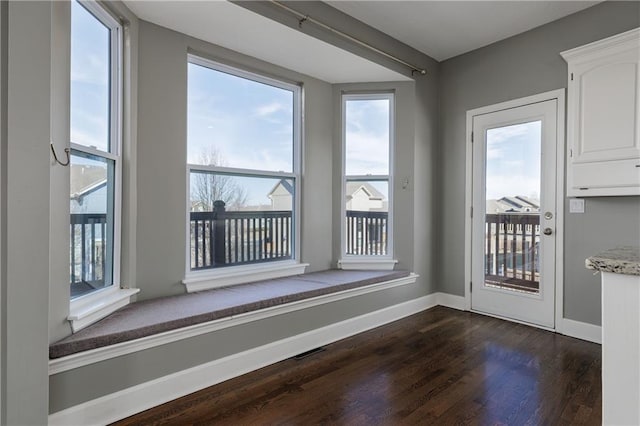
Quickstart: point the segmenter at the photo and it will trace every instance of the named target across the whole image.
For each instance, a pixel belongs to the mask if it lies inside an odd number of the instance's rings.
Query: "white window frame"
[[[95,1],[77,1],[85,9],[110,30],[110,119],[109,150],[105,151],[92,147],[70,142],[70,148],[75,151],[107,159],[114,162],[113,238],[112,273],[112,284],[104,288],[70,300],[70,313],[68,317],[74,332],[86,327],[129,303],[131,296],[139,292],[139,289],[120,289],[121,245],[122,198],[122,146],[123,124],[123,82],[124,28],[122,23],[107,10]]]
[[[397,262],[394,258],[394,222],[393,217],[394,183],[394,167],[395,137],[396,130],[395,125],[395,92],[360,93],[342,93],[341,98],[341,129],[342,171],[341,175],[340,224],[341,257],[338,261],[338,269],[361,269],[392,270]],[[348,101],[361,101],[364,100],[389,100],[389,175],[375,175],[371,174],[361,175],[346,175],[346,130],[347,126],[346,107]],[[346,249],[346,186],[348,181],[388,181],[388,218],[387,255],[355,255],[347,254]]]
[[[189,53],[187,62],[197,65],[242,78],[276,87],[293,92],[293,160],[291,172],[277,172],[262,170],[200,165],[187,163],[186,173],[185,228],[186,245],[185,249],[185,277],[182,281],[188,292],[192,292],[267,279],[284,277],[303,273],[308,264],[300,263],[300,257],[301,175],[302,123],[302,85],[287,82],[224,64]],[[195,271],[191,270],[190,223],[190,174],[197,171],[222,173],[255,178],[282,178],[294,180],[295,195],[293,200],[292,229],[294,233],[292,253],[292,259],[244,265],[230,266]]]

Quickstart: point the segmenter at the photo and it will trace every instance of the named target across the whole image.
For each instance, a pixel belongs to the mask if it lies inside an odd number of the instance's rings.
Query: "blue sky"
[[[189,63],[188,68],[188,163],[201,164],[200,157],[202,153],[215,147],[227,166],[238,168],[289,172],[293,172],[293,92],[209,69],[195,64]]]
[[[202,164],[202,156],[214,150],[221,159],[223,166],[259,170],[293,172],[293,92],[220,72],[190,63],[188,67],[188,100],[187,161],[192,164]],[[92,16],[84,7],[74,1],[71,5],[72,11],[71,100],[71,142],[92,147],[105,151],[109,151],[109,29]],[[347,174],[388,174],[389,130],[388,122],[389,100],[359,100],[347,102]],[[269,204],[266,196],[273,186],[274,179],[236,179],[248,194],[247,205]],[[73,164],[86,164],[85,160],[75,155]]]
[[[486,199],[498,199],[504,196],[525,195],[539,200],[540,188],[541,150],[541,121],[535,121],[524,123],[487,130],[486,159]]]
[[[346,101],[346,136],[346,148],[345,171],[347,175],[364,175],[368,174],[389,175],[389,100],[385,99],[379,100],[355,100],[351,99]]]
[[[221,158],[222,166],[270,171],[292,172],[293,168],[293,92],[209,69],[195,64],[189,64],[188,113],[188,161],[193,164],[203,164],[202,154],[214,149]],[[389,174],[389,100],[350,100],[347,104],[347,126],[346,130],[347,146],[347,174]],[[265,197],[273,187],[273,180],[240,178],[235,181],[248,192],[248,205],[269,204],[269,199]]]
[[[71,142],[78,144],[93,146],[104,151],[108,151],[109,134],[109,29],[92,16],[84,7],[74,1],[71,3],[72,23],[71,56]]]

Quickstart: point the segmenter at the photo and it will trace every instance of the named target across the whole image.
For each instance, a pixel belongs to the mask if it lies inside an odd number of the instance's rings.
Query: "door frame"
[[[472,250],[472,221],[473,177],[473,144],[472,140],[473,122],[473,116],[490,113],[521,106],[551,100],[557,100],[556,118],[557,122],[556,149],[556,189],[555,262],[555,328],[549,328],[508,318],[502,318],[514,322],[518,322],[539,328],[561,332],[564,319],[563,313],[564,275],[564,209],[565,153],[566,149],[565,134],[565,113],[566,107],[565,92],[564,88],[469,110],[466,114],[466,154],[465,169],[466,173],[465,192],[465,221],[464,288],[465,310],[476,312],[471,308]],[[492,315],[482,312],[483,315]]]

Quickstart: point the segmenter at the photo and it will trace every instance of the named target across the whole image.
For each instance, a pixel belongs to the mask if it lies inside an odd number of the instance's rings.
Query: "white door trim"
[[[557,169],[556,178],[556,194],[557,212],[556,219],[555,258],[556,262],[555,275],[556,286],[555,303],[555,331],[562,333],[563,314],[564,276],[564,190],[565,168],[565,111],[566,107],[565,94],[565,89],[557,89],[552,91],[474,109],[467,111],[466,118],[466,155],[465,168],[466,172],[465,193],[465,275],[464,286],[465,308],[471,312],[471,300],[470,285],[472,278],[471,262],[472,236],[472,219],[471,214],[473,191],[472,183],[473,169],[473,145],[471,140],[473,127],[473,116],[518,107],[523,105],[553,100],[557,100],[557,136],[556,140],[557,148],[556,165]]]

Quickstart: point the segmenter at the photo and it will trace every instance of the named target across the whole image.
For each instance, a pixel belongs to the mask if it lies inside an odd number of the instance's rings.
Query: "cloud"
[[[287,111],[287,106],[279,102],[271,102],[271,103],[257,107],[254,112],[254,115],[258,117],[267,117],[275,114],[281,111]]]

